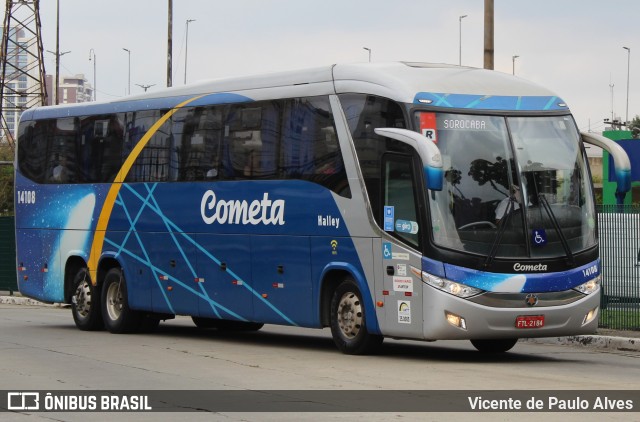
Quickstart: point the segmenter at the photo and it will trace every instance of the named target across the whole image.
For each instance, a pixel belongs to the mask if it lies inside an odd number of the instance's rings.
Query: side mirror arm
[[[609,152],[613,159],[615,170],[617,184],[616,193],[617,201],[621,203],[624,196],[631,188],[631,171],[630,160],[625,150],[614,141],[597,134],[591,133],[581,132],[581,135],[583,142],[600,147]]]
[[[444,175],[442,158],[439,149],[436,144],[424,136],[416,132],[405,129],[391,128],[375,128],[376,134],[402,142],[410,146],[417,152],[423,164],[425,181],[428,189],[439,191],[443,188]]]

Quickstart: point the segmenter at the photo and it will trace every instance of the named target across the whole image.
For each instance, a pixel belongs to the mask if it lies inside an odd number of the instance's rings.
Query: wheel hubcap
[[[337,318],[338,324],[342,333],[346,338],[351,339],[357,336],[362,326],[363,320],[363,315],[361,302],[356,294],[352,292],[347,292],[341,297],[338,307]]]
[[[75,307],[77,314],[83,318],[85,318],[89,315],[91,308],[91,290],[89,285],[87,281],[83,281],[78,284],[74,296],[74,301]]]
[[[123,298],[121,290],[121,281],[117,283],[111,283],[108,288],[107,293],[107,298],[106,302],[107,310],[110,319],[114,321],[119,319],[122,313],[123,305]]]

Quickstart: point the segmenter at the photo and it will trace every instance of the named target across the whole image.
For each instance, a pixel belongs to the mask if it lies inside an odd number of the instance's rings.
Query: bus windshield
[[[428,131],[425,126],[435,126],[433,137],[442,153],[445,174],[444,189],[429,195],[433,239],[436,245],[465,252],[505,258],[548,258],[564,256],[595,246],[595,212],[585,156],[580,146],[578,132],[569,116],[508,117],[419,112],[416,118],[422,132]]]

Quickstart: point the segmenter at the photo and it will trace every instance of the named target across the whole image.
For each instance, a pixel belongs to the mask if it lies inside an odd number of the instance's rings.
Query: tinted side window
[[[52,121],[47,136],[47,141],[49,148],[47,159],[46,183],[74,183],[78,181],[78,172],[77,163],[78,159],[77,130],[78,118],[64,118]]]
[[[104,183],[113,182],[122,165],[123,160],[124,114],[91,116],[80,118],[79,129],[77,163],[78,177],[76,181],[83,182]]]
[[[215,180],[219,178],[219,170],[221,150],[224,133],[224,122],[226,115],[227,106],[210,106],[208,107],[198,107],[186,109],[175,114],[172,118],[172,126],[173,134],[176,144],[176,150],[172,157],[172,169],[177,169],[177,180],[191,181],[196,180]]]
[[[125,181],[132,182],[152,182],[165,181],[169,180],[169,165],[171,153],[171,120],[169,119],[155,133],[138,156]],[[124,146],[126,153],[130,154],[145,134],[160,118],[163,113],[159,110],[151,110],[149,111],[129,112],[126,116],[126,130]]]
[[[293,178],[311,181],[326,187],[346,197],[350,197],[348,182],[336,133],[333,117],[327,97],[311,97],[290,100],[286,103],[284,115],[284,122],[282,142],[282,160],[281,169],[284,178]]]
[[[19,131],[18,142],[18,164],[20,171],[24,176],[37,183],[44,183],[46,171],[47,143],[46,135],[51,124],[51,121],[39,121],[37,122],[31,122],[21,123]]]
[[[224,179],[229,180],[258,179],[280,179],[278,172],[279,152],[281,133],[281,103],[274,101],[265,102],[234,105],[230,107],[230,111],[227,117],[223,153],[223,167]]]
[[[403,111],[399,104],[389,99],[363,94],[341,94],[340,99],[350,129],[372,209],[378,224],[382,225],[381,180],[381,160],[384,153],[391,151],[412,154],[411,148],[399,142],[375,134],[374,129],[383,127],[406,128],[407,126]]]

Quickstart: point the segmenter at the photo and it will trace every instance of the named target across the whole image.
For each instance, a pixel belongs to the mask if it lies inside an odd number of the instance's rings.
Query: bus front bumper
[[[432,290],[423,296],[424,306],[424,340],[523,338],[565,336],[592,333],[597,329],[600,306],[600,290],[571,303],[555,306],[530,306],[526,304],[524,294],[522,307],[501,307],[487,306],[454,296],[431,287],[425,287]]]

